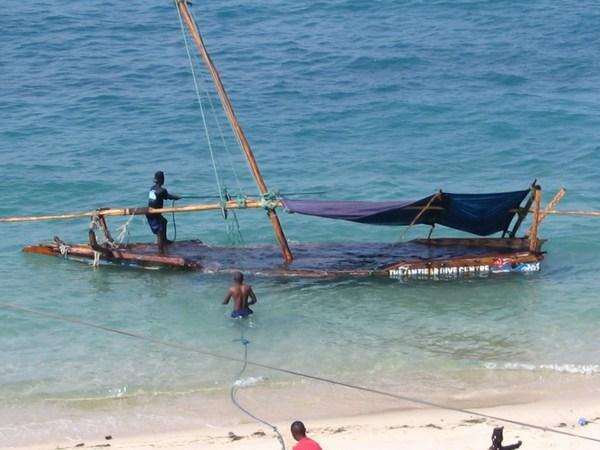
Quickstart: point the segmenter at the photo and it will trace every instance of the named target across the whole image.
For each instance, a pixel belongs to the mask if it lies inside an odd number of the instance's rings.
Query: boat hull
[[[79,261],[116,264],[150,268],[174,268],[212,273],[240,270],[257,274],[288,276],[323,277],[342,276],[374,276],[401,279],[444,279],[512,272],[534,272],[539,270],[544,255],[540,252],[529,252],[527,239],[432,239],[390,244],[372,243],[348,243],[302,244],[292,246],[296,259],[288,265],[282,262],[279,247],[271,245],[238,246],[234,247],[207,245],[199,241],[182,241],[171,244],[163,255],[159,254],[156,244],[144,243],[129,244],[118,248],[96,251],[88,244],[65,244],[58,240],[24,248],[23,252],[63,257]]]

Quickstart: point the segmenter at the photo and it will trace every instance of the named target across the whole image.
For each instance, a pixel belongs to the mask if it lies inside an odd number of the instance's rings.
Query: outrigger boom
[[[249,198],[242,202],[235,200],[230,200],[224,203],[194,204],[183,206],[166,207],[159,209],[144,207],[112,208],[100,208],[96,210],[69,213],[7,217],[0,217],[0,223],[32,222],[39,221],[84,218],[90,218],[96,216],[123,216],[153,214],[168,213],[187,213],[220,210],[249,209],[258,209],[266,207],[260,199]],[[581,216],[600,217],[600,211],[580,210],[555,210],[545,210],[540,213],[542,219],[547,215]],[[510,211],[517,213],[534,214],[533,209],[525,210],[518,208]],[[438,206],[431,206],[426,209],[433,210],[443,210],[443,208]],[[424,208],[416,207],[409,207],[405,209],[421,210]],[[276,208],[282,207],[281,201],[276,203]]]

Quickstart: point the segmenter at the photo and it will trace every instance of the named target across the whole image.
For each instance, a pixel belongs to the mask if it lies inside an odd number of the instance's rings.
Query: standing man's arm
[[[164,190],[164,198],[170,200],[179,200],[183,197],[179,196],[170,194],[165,188]]]

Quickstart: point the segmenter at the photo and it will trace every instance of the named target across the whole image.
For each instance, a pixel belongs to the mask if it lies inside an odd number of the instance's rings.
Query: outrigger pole
[[[224,203],[198,204],[160,208],[140,207],[114,208],[100,208],[95,210],[70,213],[51,214],[28,216],[0,217],[0,223],[30,222],[52,220],[81,218],[90,217],[143,215],[147,214],[204,212],[203,211],[238,209],[257,209],[264,208],[264,204],[260,199],[252,198],[246,198],[242,204],[236,200],[230,200]],[[600,211],[578,210],[555,210],[546,208],[538,214],[540,223],[548,215],[583,216],[600,217]],[[510,212],[521,212],[524,214],[535,214],[535,209],[524,208],[520,209],[510,210]],[[442,210],[445,208],[434,206],[429,206],[427,210]],[[419,205],[418,207],[408,207],[405,209],[420,210],[425,209]],[[279,201],[273,205],[274,208],[283,207],[282,203]]]
[[[269,192],[261,173],[249,143],[243,130],[236,116],[231,103],[226,92],[218,72],[204,44],[199,31],[191,15],[187,6],[186,0],[176,0],[177,7],[197,46],[201,56],[208,68],[220,98],[226,114],[234,132],[238,138],[258,187],[261,194],[267,195]],[[267,208],[267,214],[271,221],[276,237],[280,244],[285,262],[288,263],[293,260],[293,255],[290,249],[279,219],[273,208]]]
[[[83,218],[88,217],[123,216],[153,214],[168,213],[172,212],[179,213],[200,212],[204,211],[255,208],[253,209],[263,208],[263,202],[257,199],[245,199],[241,205],[237,200],[231,200],[224,203],[204,204],[196,204],[184,206],[159,208],[141,207],[119,208],[101,208],[96,210],[71,213],[29,216],[13,217],[0,217],[0,223],[23,222],[29,222],[50,220]]]

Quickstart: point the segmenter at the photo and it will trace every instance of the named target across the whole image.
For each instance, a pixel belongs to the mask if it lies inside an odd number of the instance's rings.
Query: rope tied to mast
[[[279,197],[276,192],[270,191],[261,194],[261,206],[267,210],[272,211],[276,209],[280,205],[280,201]]]

